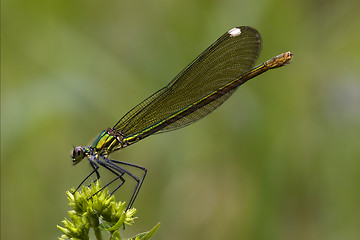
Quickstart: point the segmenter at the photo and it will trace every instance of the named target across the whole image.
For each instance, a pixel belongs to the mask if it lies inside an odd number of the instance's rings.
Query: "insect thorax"
[[[92,149],[99,154],[104,155],[110,154],[112,152],[120,149],[127,146],[126,142],[123,141],[123,136],[118,132],[110,128],[107,128],[109,129],[103,131],[94,142],[90,147]]]

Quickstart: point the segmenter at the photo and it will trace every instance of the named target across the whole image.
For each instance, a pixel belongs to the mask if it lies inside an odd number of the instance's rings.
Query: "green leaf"
[[[152,236],[153,236],[160,226],[160,223],[156,223],[158,224],[150,230],[150,231],[142,233],[139,234],[128,240],[147,240]]]

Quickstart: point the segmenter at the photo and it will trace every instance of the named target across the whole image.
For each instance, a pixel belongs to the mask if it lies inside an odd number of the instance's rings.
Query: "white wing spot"
[[[230,30],[229,29],[228,33],[230,36],[231,37],[236,37],[240,35],[241,33],[241,29],[239,28],[234,28]]]

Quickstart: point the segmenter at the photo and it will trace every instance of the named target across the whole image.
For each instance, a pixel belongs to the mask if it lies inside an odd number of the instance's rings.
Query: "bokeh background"
[[[151,137],[112,155],[113,158],[144,166],[148,169],[148,175],[134,206],[138,209],[136,224],[122,232],[127,236],[150,229],[158,222],[163,223],[153,239],[303,239],[312,240],[359,239],[360,235],[360,33],[360,2],[356,0],[300,0],[258,0],[254,1],[212,0],[193,1],[173,0],[132,1],[128,0],[97,1],[93,0],[55,0],[51,1],[3,0],[1,6],[1,239],[55,239],[62,234],[56,227],[67,215],[68,207],[65,192],[78,184],[90,169],[86,160],[74,168],[71,163],[70,154],[73,146],[91,144],[101,131],[114,125],[120,117],[142,100],[166,84],[201,52],[226,31],[235,26],[248,25],[258,29],[263,39],[263,47],[258,64],[289,49],[295,54],[292,63],[286,67],[268,72],[245,84],[220,108],[201,121],[181,130]]]

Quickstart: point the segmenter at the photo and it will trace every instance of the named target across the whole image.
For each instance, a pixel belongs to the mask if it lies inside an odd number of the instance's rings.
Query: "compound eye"
[[[73,163],[75,164],[79,162],[85,157],[84,150],[82,147],[75,147],[72,154]]]

